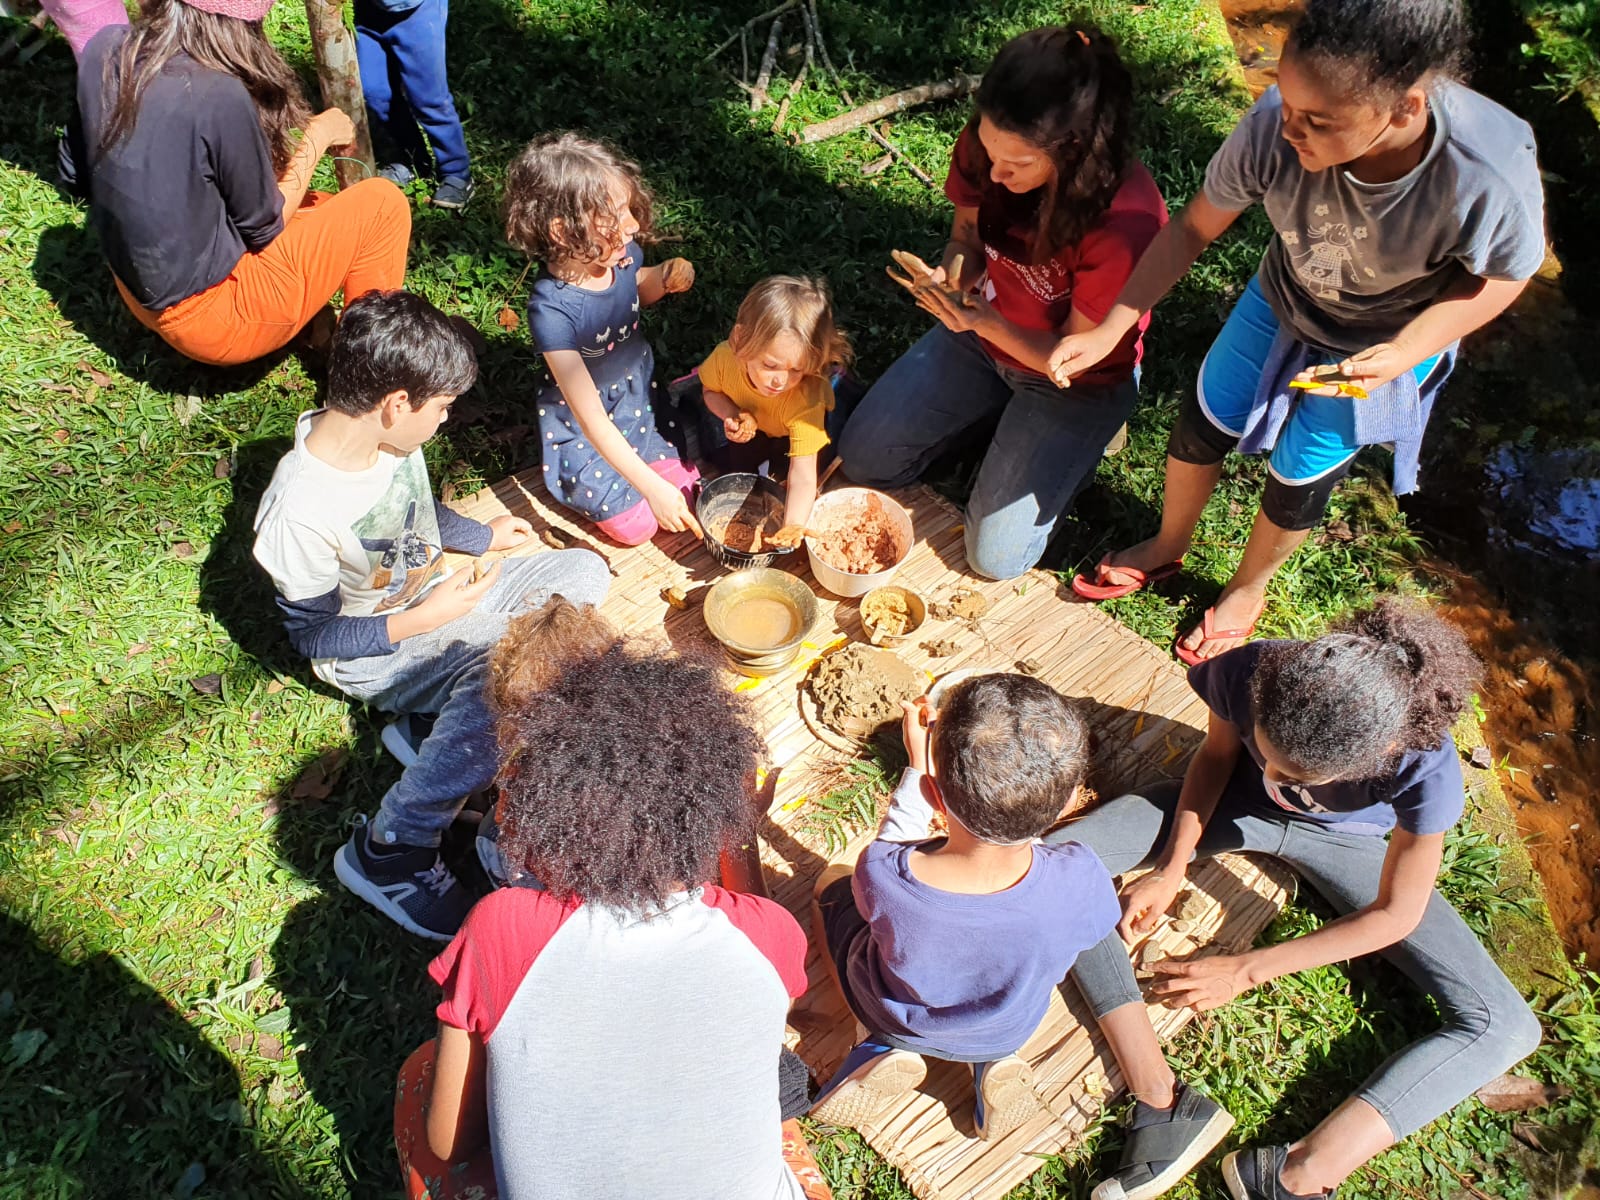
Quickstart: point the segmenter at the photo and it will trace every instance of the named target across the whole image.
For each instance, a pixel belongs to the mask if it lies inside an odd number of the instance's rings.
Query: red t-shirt
[[[1023,329],[1060,331],[1074,306],[1096,323],[1107,315],[1141,255],[1169,217],[1156,183],[1141,162],[1133,162],[1103,219],[1075,245],[1065,247],[1047,261],[1032,261],[1040,192],[1015,193],[989,179],[984,153],[971,125],[957,139],[945,185],[946,196],[958,207],[979,209],[978,223],[987,258],[986,296],[1001,315]],[[1142,357],[1142,335],[1149,324],[1148,312],[1110,355],[1078,381],[1105,385],[1128,379]],[[999,348],[986,342],[987,350],[1001,363],[1032,371]]]

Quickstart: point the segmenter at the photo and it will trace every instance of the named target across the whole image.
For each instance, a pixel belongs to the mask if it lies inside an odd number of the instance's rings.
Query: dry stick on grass
[[[844,86],[827,50],[816,0],[808,0],[810,15],[818,56],[846,104],[854,107],[855,103]],[[873,141],[905,166],[910,173],[928,188],[937,189],[936,183],[896,146],[869,124],[865,129]]]
[[[932,82],[897,92],[860,106],[838,116],[804,127],[796,137],[797,144],[809,144],[828,139],[876,121],[886,116],[916,105],[968,95],[981,83],[981,76],[963,74],[949,80]]]
[[[751,95],[751,112],[758,112],[769,99],[767,92],[778,52],[783,21],[782,17],[777,17],[772,23],[764,53],[761,59],[756,80]]]
[[[878,175],[896,162],[894,154],[886,154],[862,166],[859,173],[866,178]]]
[[[780,132],[787,118],[791,101],[799,92],[814,61],[815,49],[815,35],[808,9],[802,4],[799,9],[804,31],[804,59],[794,78],[787,89],[770,132],[776,134]]]
[[[713,61],[736,41],[744,39],[751,28],[766,20],[774,18],[796,6],[801,0],[784,0],[784,2],[769,10],[749,19],[733,34],[705,57],[704,61],[708,64]]]

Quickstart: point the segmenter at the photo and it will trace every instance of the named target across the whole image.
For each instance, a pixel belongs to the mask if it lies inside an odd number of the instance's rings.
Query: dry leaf
[[[1327,522],[1325,526],[1325,533],[1328,538],[1338,541],[1347,542],[1354,540],[1354,534],[1348,523],[1342,519],[1336,518]]]
[[[1472,749],[1469,755],[1469,761],[1473,767],[1485,770],[1490,769],[1493,764],[1493,756],[1491,750],[1486,746],[1480,745]]]
[[[284,690],[285,686],[280,680],[274,678],[268,682],[266,689],[266,693],[270,695],[276,694]]]
[[[14,534],[18,532],[24,527],[20,520],[12,520],[3,527],[3,531],[8,534]]]
[[[49,469],[49,473],[54,476],[63,477],[75,474],[74,468],[68,462],[60,461],[51,465]]]
[[[172,547],[172,552],[175,557],[182,558],[192,557],[195,552],[195,547],[187,540],[175,543]]]
[[[190,686],[198,693],[205,695],[217,695],[221,693],[222,687],[222,677],[217,672],[189,679]]]
[[[308,767],[296,782],[290,792],[291,798],[300,801],[320,802],[328,799],[343,773],[349,753],[341,747],[326,752]]]
[[[214,478],[221,480],[229,478],[231,471],[231,465],[228,457],[225,456],[218,459],[214,467]]]
[[[42,383],[38,385],[40,390],[50,392],[68,394],[77,396],[77,389],[70,384]]]
[[[65,443],[70,440],[70,434],[68,430],[64,428],[58,428],[52,432],[51,437],[58,443]]]
[[[444,503],[448,503],[454,499],[457,493],[456,483],[447,480],[441,487],[440,492],[440,500]]]
[[[145,642],[135,642],[129,646],[126,652],[126,657],[131,658],[149,651],[151,647],[149,643]]]
[[[497,316],[497,324],[503,329],[509,332],[514,331],[519,327],[520,317],[515,310],[508,306],[501,308]]]
[[[196,415],[202,410],[202,397],[193,393],[175,397],[173,403],[174,413],[181,426],[187,427]]]
[[[80,370],[88,374],[92,381],[101,388],[108,388],[114,385],[114,378],[94,367],[84,360],[80,360],[74,365]]]
[[[1503,1074],[1482,1087],[1475,1093],[1478,1099],[1492,1110],[1499,1112],[1517,1112],[1545,1106],[1568,1095],[1568,1088],[1513,1074]]]

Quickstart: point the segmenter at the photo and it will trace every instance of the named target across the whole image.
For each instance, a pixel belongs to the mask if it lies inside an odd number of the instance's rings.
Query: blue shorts
[[[1203,360],[1196,383],[1199,408],[1210,424],[1236,441],[1242,435],[1255,397],[1264,365],[1279,330],[1279,322],[1253,277]],[[1362,447],[1355,437],[1353,406],[1358,400],[1301,393],[1285,422],[1269,458],[1269,472],[1284,485],[1297,486],[1314,482],[1344,468]],[[1433,371],[1443,355],[1435,355],[1413,369],[1419,388]],[[1339,361],[1330,354],[1325,361]]]

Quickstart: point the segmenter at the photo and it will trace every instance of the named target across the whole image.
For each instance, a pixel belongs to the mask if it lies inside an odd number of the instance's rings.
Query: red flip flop
[[[1096,582],[1091,582],[1080,574],[1074,576],[1071,586],[1075,593],[1089,600],[1098,601],[1113,599],[1132,594],[1148,584],[1155,583],[1175,575],[1181,570],[1182,559],[1175,560],[1146,573],[1130,566],[1113,566],[1107,561],[1109,555],[1096,566]],[[1116,570],[1134,577],[1135,582],[1127,584],[1103,584],[1097,581],[1103,579],[1109,570]]]
[[[1192,649],[1184,645],[1181,639],[1174,645],[1174,651],[1179,660],[1192,667],[1211,660],[1197,652],[1208,642],[1224,640],[1246,640],[1254,635],[1256,626],[1264,610],[1265,604],[1250,622],[1247,628],[1235,630],[1218,630],[1213,627],[1215,608],[1209,608],[1204,612],[1201,624],[1202,638],[1199,648]]]

